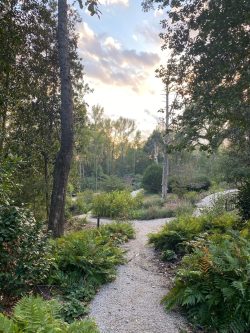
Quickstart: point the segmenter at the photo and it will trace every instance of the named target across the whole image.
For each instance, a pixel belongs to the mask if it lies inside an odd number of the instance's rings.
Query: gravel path
[[[236,189],[229,189],[231,190],[227,190],[220,192],[215,193],[205,197],[196,205],[197,207],[193,215],[196,216],[198,216],[202,214],[202,210],[207,207],[212,207],[218,198],[225,196],[228,194],[237,194],[238,190]]]
[[[134,221],[133,223],[136,230],[136,239],[129,242],[126,246],[128,263],[118,268],[118,274],[115,281],[104,286],[97,295],[91,304],[90,309],[90,316],[95,319],[100,329],[101,333],[176,333],[185,326],[185,321],[178,313],[166,313],[160,303],[161,299],[167,292],[167,283],[166,279],[160,271],[156,262],[153,248],[147,245],[147,234],[158,231],[165,223],[167,219],[160,219],[148,221]]]

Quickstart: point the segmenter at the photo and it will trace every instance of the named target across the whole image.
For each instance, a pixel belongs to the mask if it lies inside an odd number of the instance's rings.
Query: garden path
[[[185,327],[185,320],[180,314],[172,312],[166,313],[163,307],[160,303],[162,298],[167,292],[169,282],[160,271],[155,257],[153,248],[147,244],[147,234],[156,232],[166,223],[166,219],[156,219],[158,220],[140,221],[133,221],[136,232],[136,238],[124,246],[127,250],[127,264],[119,267],[117,277],[115,281],[104,286],[99,292],[91,304],[90,309],[90,317],[94,318],[98,325],[101,333],[175,333],[179,332],[181,328]],[[108,222],[103,219],[103,223]]]

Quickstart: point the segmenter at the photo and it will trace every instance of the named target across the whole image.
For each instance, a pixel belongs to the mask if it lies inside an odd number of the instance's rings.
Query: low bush
[[[2,206],[0,209],[0,263],[1,267],[0,276],[0,296],[4,294],[13,295],[17,294],[22,290],[30,287],[36,284],[41,283],[47,278],[53,259],[49,257],[50,247],[48,243],[46,234],[41,223],[36,222],[31,212],[25,209],[12,206]]]
[[[96,325],[91,320],[76,321],[71,324],[64,322],[61,318],[60,314],[61,308],[58,302],[54,300],[46,301],[39,297],[24,297],[15,305],[11,319],[0,313],[0,333],[16,333],[20,332],[35,333],[46,333],[50,332],[67,333],[97,333],[99,332]]]
[[[130,212],[140,207],[141,203],[141,196],[132,197],[130,192],[124,191],[116,191],[109,193],[103,193],[95,196],[93,201],[93,205],[92,212],[95,216],[104,217],[126,219],[130,216]]]
[[[162,198],[158,195],[149,195],[151,196],[146,196],[143,201],[142,203],[142,207],[148,209],[146,208],[155,207],[163,207],[164,203],[164,199],[163,201]]]
[[[194,245],[191,253],[183,258],[181,266],[177,273],[173,288],[163,300],[167,309],[171,309],[176,306],[180,306],[186,310],[188,316],[194,324],[200,325],[213,332],[228,333],[246,333],[250,331],[250,319],[249,315],[250,311],[250,283],[249,276],[250,254],[250,245],[249,241],[239,236],[239,233],[234,232],[216,239],[217,240],[204,240],[196,241]]]
[[[153,193],[157,193],[161,191],[162,177],[162,166],[161,166],[157,164],[153,164],[149,166],[148,166],[145,171],[143,175],[142,181],[142,185],[145,190],[150,192]]]
[[[211,235],[215,233],[221,234],[226,232],[229,228],[237,230],[239,225],[239,220],[238,216],[233,214],[225,213],[226,214],[217,217],[213,217],[208,215],[203,215],[198,217],[190,216],[181,216],[165,225],[160,232],[150,235],[149,242],[154,244],[155,248],[164,251],[169,250],[173,251],[178,255],[184,255],[188,251],[187,242],[197,237],[202,235],[202,233],[207,233],[207,235]]]

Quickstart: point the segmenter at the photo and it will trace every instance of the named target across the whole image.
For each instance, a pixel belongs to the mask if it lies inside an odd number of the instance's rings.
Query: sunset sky
[[[81,13],[83,22],[78,27],[79,37],[79,52],[85,66],[86,80],[95,92],[85,97],[90,106],[97,104],[103,106],[107,115],[116,118],[120,116],[135,119],[138,128],[142,130],[145,134],[149,133],[155,128],[159,114],[157,111],[164,106],[162,92],[163,87],[160,80],[155,77],[155,70],[163,60],[163,53],[161,50],[161,41],[158,35],[161,31],[160,22],[162,16],[161,12],[157,10],[146,13],[142,11],[141,4],[141,0],[100,0],[101,4],[100,9],[102,14],[99,20],[97,16],[91,17],[86,11]]]

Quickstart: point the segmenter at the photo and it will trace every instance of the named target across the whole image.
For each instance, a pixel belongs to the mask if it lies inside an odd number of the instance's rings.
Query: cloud
[[[143,89],[143,85],[154,70],[155,66],[159,63],[160,59],[157,53],[149,52],[137,52],[136,50],[123,48],[121,44],[111,36],[104,34],[97,35],[90,28],[87,23],[83,23],[79,29],[79,45],[80,53],[84,63],[86,73],[88,78],[92,78],[108,85],[127,86],[137,92]]]
[[[152,25],[152,23],[147,22],[149,21],[144,20],[140,25],[136,27],[136,36],[140,36],[143,37],[144,41],[151,44],[156,45],[160,45],[161,41],[161,40],[159,36],[159,29],[156,25]]]
[[[129,4],[129,0],[100,0],[100,2],[99,0],[100,4],[105,5],[120,5],[127,6],[128,8]]]

